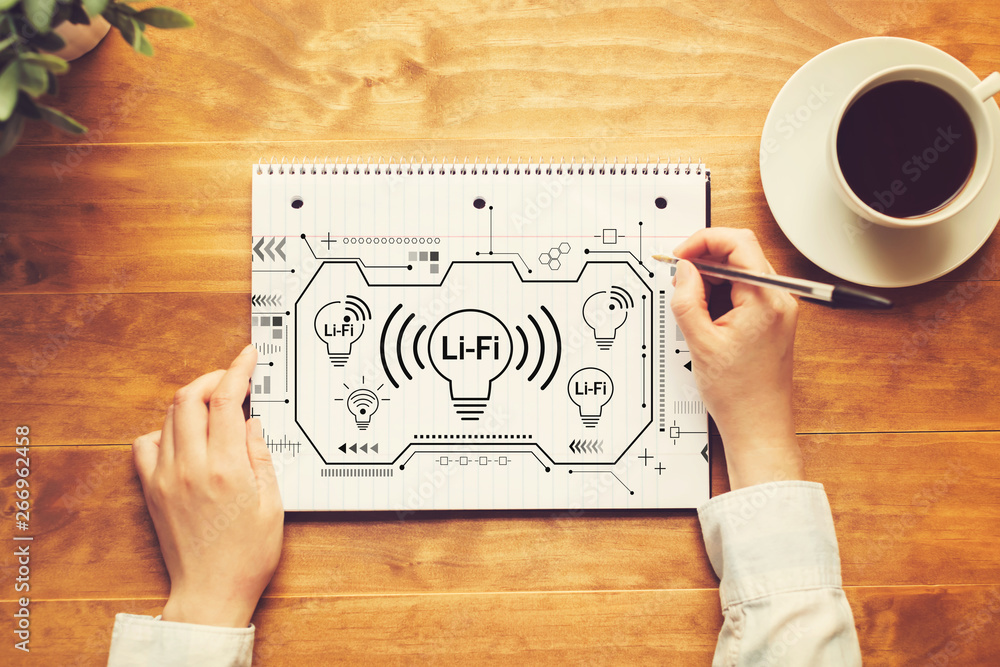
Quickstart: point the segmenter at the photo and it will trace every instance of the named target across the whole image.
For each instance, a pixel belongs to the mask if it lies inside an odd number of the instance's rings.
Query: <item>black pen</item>
[[[778,288],[811,301],[834,307],[851,308],[872,308],[887,309],[892,307],[892,300],[843,285],[834,285],[807,280],[734,268],[730,266],[705,260],[689,260],[702,275],[716,277],[734,281]],[[678,262],[677,258],[667,255],[653,255],[654,259],[674,265]]]

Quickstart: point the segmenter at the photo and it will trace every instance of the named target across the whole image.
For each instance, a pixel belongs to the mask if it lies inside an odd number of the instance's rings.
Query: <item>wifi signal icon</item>
[[[634,307],[634,300],[630,293],[622,287],[612,286],[611,293],[611,299],[623,310]]]
[[[379,400],[376,394],[372,391],[366,388],[361,388],[354,391],[348,396],[347,405],[349,412],[354,416],[356,424],[359,430],[365,431],[370,424],[371,418],[378,408],[379,404]]]
[[[583,306],[583,317],[585,322],[593,331],[598,348],[602,350],[609,350],[613,343],[618,329],[625,323],[629,310],[635,307],[634,299],[626,289],[613,285],[610,289],[597,292],[588,297]]]
[[[358,297],[351,295],[347,295],[344,305],[345,310],[352,316],[355,321],[364,321],[372,319],[372,314],[368,305]]]
[[[372,314],[368,305],[361,298],[348,294],[345,299],[329,302],[317,312],[314,323],[314,330],[321,341],[326,345],[329,357],[334,366],[341,367],[345,365],[349,357],[353,343],[359,339],[364,331],[364,322],[372,319]]]

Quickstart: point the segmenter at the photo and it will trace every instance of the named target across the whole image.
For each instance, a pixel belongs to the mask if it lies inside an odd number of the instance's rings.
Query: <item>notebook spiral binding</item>
[[[515,174],[569,174],[611,174],[674,174],[707,173],[707,167],[699,160],[694,160],[661,163],[659,159],[654,163],[648,160],[641,162],[638,158],[633,162],[618,163],[616,158],[611,164],[594,160],[577,163],[572,159],[568,164],[561,159],[557,164],[554,158],[547,162],[541,161],[522,164],[520,160],[512,164],[509,157],[506,162],[500,162],[499,158],[491,164],[488,158],[485,163],[479,163],[478,156],[471,164],[466,157],[461,164],[454,158],[452,164],[433,162],[428,163],[423,159],[418,163],[413,159],[400,158],[397,162],[392,158],[386,163],[380,158],[374,163],[370,157],[364,162],[360,157],[353,162],[348,157],[342,164],[337,157],[332,163],[326,156],[321,163],[317,157],[310,163],[304,158],[298,164],[295,157],[288,163],[284,157],[279,163],[272,157],[267,163],[261,158],[258,162],[256,174],[321,174],[410,175],[437,174],[442,175]]]

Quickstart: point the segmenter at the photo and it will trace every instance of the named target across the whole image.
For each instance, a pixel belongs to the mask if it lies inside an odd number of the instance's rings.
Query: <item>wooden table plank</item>
[[[60,104],[90,127],[106,126],[100,141],[118,143],[269,140],[286,141],[382,137],[538,137],[628,135],[757,135],[770,104],[783,83],[809,58],[845,40],[881,34],[915,37],[956,55],[982,77],[993,70],[1000,58],[994,30],[1000,10],[989,0],[962,3],[962,11],[946,0],[927,0],[905,4],[835,0],[831,3],[730,0],[712,3],[684,0],[663,5],[642,0],[562,0],[532,4],[395,2],[353,7],[348,2],[305,7],[293,0],[282,0],[261,8],[247,1],[216,6],[187,0],[173,3],[193,15],[199,26],[190,31],[152,32],[156,55],[152,61],[136,56],[116,34],[78,62],[61,87]],[[24,141],[67,143],[66,136],[34,123]]]
[[[267,594],[277,596],[465,592],[710,588],[718,585],[705,555],[698,519],[691,511],[513,512],[434,512],[400,518],[394,513],[288,513],[282,562]],[[994,472],[1000,465],[1000,432],[965,434],[894,434],[801,436],[808,477],[825,483],[835,518],[846,585],[883,585],[1000,583],[995,554],[1000,547],[1000,484]],[[164,596],[170,588],[128,447],[38,447],[32,452],[37,560],[31,579],[49,598],[98,598],[112,590],[123,597]],[[716,494],[729,490],[721,448],[716,440],[712,486]],[[3,497],[12,498],[13,475],[3,477]],[[11,568],[12,556],[1,555],[0,567]],[[11,448],[1,448],[4,459],[14,457]]]
[[[62,171],[67,153],[63,147],[21,147],[17,162],[0,160],[0,260],[0,293],[212,292],[250,290],[251,166],[260,159],[280,158],[379,159],[475,159],[475,155],[503,159],[605,159],[614,160],[701,158],[713,172],[713,225],[754,229],[777,271],[825,281],[832,278],[798,253],[775,224],[761,191],[757,161],[760,141],[755,137],[657,137],[646,139],[596,136],[542,141],[523,138],[505,140],[313,141],[299,145],[262,142],[209,145],[102,146],[93,149],[68,171]],[[977,255],[936,283],[1000,279],[1000,244],[995,233]],[[923,300],[923,286],[883,292],[895,298]],[[59,194],[50,197],[40,215],[38,189]]]
[[[263,599],[253,619],[256,629],[254,665],[419,663],[423,664],[516,662],[520,664],[644,664],[705,665],[711,660],[721,622],[717,590],[670,590],[590,592],[301,597]],[[928,586],[847,588],[866,664],[889,665],[936,664],[987,665],[1000,653],[1000,635],[991,630],[1000,611],[1000,586]],[[156,615],[162,610],[163,599],[135,599],[56,601],[36,599],[32,603],[32,654],[20,656],[7,641],[0,650],[0,658],[8,665],[60,664],[81,666],[105,664],[116,612]],[[0,611],[9,618],[14,610],[13,603],[1,602]]]

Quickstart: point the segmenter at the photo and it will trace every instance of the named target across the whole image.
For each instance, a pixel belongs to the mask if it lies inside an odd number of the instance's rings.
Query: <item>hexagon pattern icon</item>
[[[557,247],[553,247],[546,253],[541,253],[539,257],[539,263],[547,266],[554,271],[561,269],[561,263],[560,259],[563,255],[567,255],[571,250],[571,245],[564,241]]]

